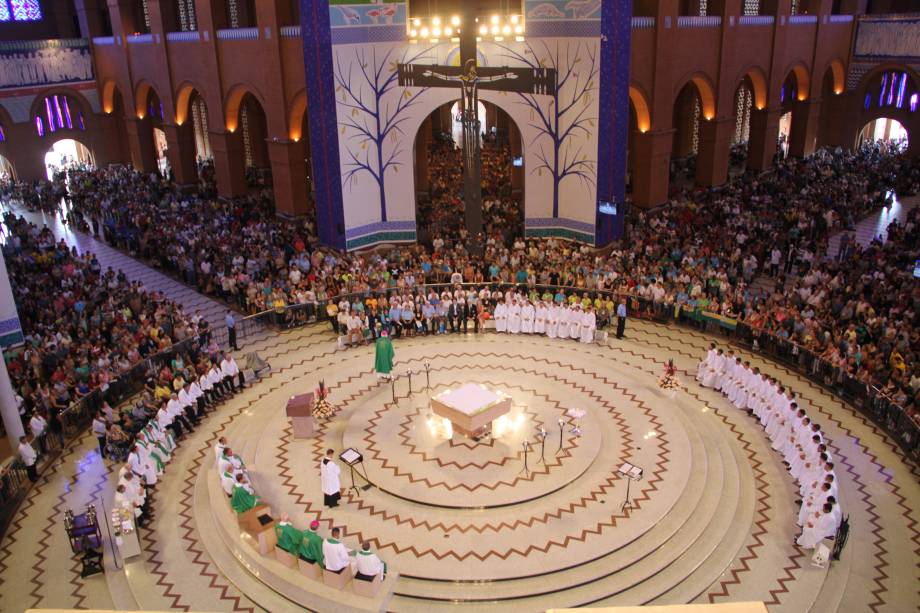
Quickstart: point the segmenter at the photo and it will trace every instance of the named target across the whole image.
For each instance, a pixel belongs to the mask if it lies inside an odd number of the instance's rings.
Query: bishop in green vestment
[[[324,566],[323,547],[323,539],[316,532],[320,524],[315,520],[311,522],[309,529],[303,531],[303,536],[301,541],[299,554],[302,559],[309,562],[314,562],[318,564],[322,567]]]
[[[375,345],[375,370],[378,376],[383,376],[389,378],[392,370],[394,354],[392,343],[388,337],[386,330],[383,330],[377,339]]]
[[[296,555],[299,553],[300,548],[303,537],[303,533],[292,525],[288,514],[283,514],[275,527],[278,547],[287,552]]]

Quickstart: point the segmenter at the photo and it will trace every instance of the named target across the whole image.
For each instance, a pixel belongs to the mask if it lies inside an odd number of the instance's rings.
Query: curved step
[[[414,611],[459,602],[466,604],[491,603],[507,604],[509,609],[525,606],[527,610],[544,608],[577,602],[571,598],[573,591],[579,588],[586,590],[598,585],[626,579],[630,582],[640,581],[642,574],[634,575],[632,569],[650,559],[655,560],[658,565],[667,564],[667,556],[681,550],[706,528],[712,513],[721,501],[723,461],[718,449],[705,443],[705,436],[698,431],[692,420],[681,413],[677,413],[691,441],[692,469],[682,497],[661,522],[647,532],[623,547],[589,563],[538,577],[486,583],[449,583],[401,578],[390,607],[397,611]],[[703,487],[707,483],[717,483],[718,487]]]

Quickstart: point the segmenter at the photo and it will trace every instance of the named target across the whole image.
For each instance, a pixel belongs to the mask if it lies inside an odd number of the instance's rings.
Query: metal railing
[[[812,24],[817,24],[817,15],[793,15],[789,17],[788,23],[793,25]]]
[[[244,28],[234,28],[220,29],[216,31],[216,38],[219,40],[257,40],[259,36],[259,31],[257,27],[248,27]]]
[[[631,19],[631,27],[634,29],[649,29],[655,27],[655,17],[651,16],[633,16]]]
[[[770,15],[741,15],[739,21],[739,25],[750,25],[757,26],[772,25],[774,22],[774,16]]]
[[[191,31],[179,31],[166,33],[166,40],[170,42],[198,42],[201,40],[200,33],[196,29]]]
[[[717,16],[678,16],[677,20],[678,28],[706,28],[719,27],[721,24],[721,16],[715,15]]]
[[[301,35],[301,25],[290,25],[288,26],[283,26],[279,28],[280,36],[282,38],[299,38]]]
[[[128,44],[141,44],[152,43],[154,39],[152,34],[146,33],[148,34],[136,34],[130,35],[126,37]]]
[[[851,23],[854,19],[854,15],[850,14],[844,15],[829,15],[829,22],[834,24],[847,23]]]
[[[93,44],[98,46],[109,45],[115,45],[115,36],[100,36],[98,37],[94,37],[91,39]]]

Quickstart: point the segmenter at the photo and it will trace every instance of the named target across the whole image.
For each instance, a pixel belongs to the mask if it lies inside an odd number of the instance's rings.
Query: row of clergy
[[[155,486],[171,458],[177,445],[170,431],[160,427],[156,420],[150,420],[144,428],[136,435],[134,445],[125,463],[119,470],[119,478],[113,502],[114,506],[134,510],[136,520],[142,526],[148,516],[147,488]]]
[[[712,344],[706,356],[698,365],[697,378],[701,385],[721,391],[736,408],[747,410],[759,420],[771,441],[773,449],[782,455],[784,464],[798,484],[801,497],[801,506],[796,523],[803,530],[795,542],[802,547],[812,549],[826,538],[834,538],[842,520],[842,512],[838,499],[838,483],[831,454],[819,424],[811,420],[804,409],[798,406],[794,392],[732,352],[725,353]]]
[[[525,297],[517,294],[509,294],[504,301],[497,304],[493,313],[496,331],[500,333],[508,332],[512,334],[545,334],[550,338],[573,338],[585,343],[593,343],[597,322],[596,315],[592,306],[584,307],[579,303],[567,306],[539,300],[535,304]]]
[[[320,525],[318,521],[312,521],[307,529],[299,530],[293,526],[287,514],[282,514],[275,527],[278,547],[308,563],[318,564],[328,571],[339,573],[349,568],[356,579],[371,581],[377,576],[385,574],[386,566],[370,549],[369,543],[363,543],[360,551],[350,551],[340,540],[340,528],[333,528],[330,537],[323,539],[317,532]],[[259,500],[253,489],[248,471],[242,459],[231,450],[224,437],[220,437],[214,447],[215,457],[223,489],[230,499],[234,511],[241,514],[255,507]]]

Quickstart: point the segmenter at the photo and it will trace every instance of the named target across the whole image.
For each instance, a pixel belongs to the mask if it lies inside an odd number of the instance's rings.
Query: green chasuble
[[[235,512],[241,514],[255,507],[258,501],[258,496],[250,493],[244,488],[238,485],[235,485],[233,491],[231,501],[231,505]]]
[[[284,524],[278,523],[275,527],[278,547],[288,552],[296,555],[299,551],[301,542],[303,537],[302,532],[290,524]]]
[[[380,337],[376,340],[375,351],[375,371],[380,374],[390,374],[393,364],[394,352],[392,344],[388,337]]]
[[[303,532],[303,537],[300,546],[299,555],[308,560],[313,560],[321,566],[324,565],[323,549],[322,547],[323,539],[313,530],[308,529]]]

